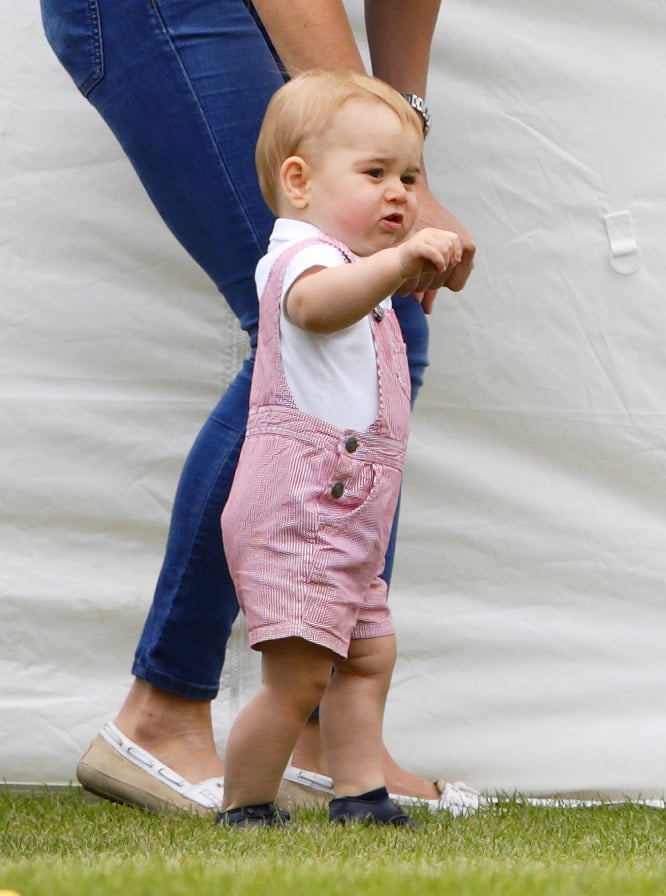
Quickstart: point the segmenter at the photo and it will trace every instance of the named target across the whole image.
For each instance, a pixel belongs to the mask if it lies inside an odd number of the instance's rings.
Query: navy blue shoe
[[[356,797],[341,797],[332,800],[329,804],[329,820],[343,825],[349,822],[358,821],[372,824],[376,823],[415,828],[421,827],[414,820],[407,815],[393,802],[387,797],[377,800],[360,799]]]
[[[280,809],[272,802],[262,804],[239,807],[220,812],[216,816],[215,823],[220,824],[239,827],[262,826],[286,826],[290,819],[290,814]]]

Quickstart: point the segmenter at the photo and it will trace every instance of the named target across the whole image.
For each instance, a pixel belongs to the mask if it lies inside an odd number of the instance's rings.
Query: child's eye
[[[379,168],[370,168],[366,173],[371,177],[377,179],[381,178],[383,174],[383,169]]]
[[[401,178],[402,183],[409,186],[416,184],[416,176],[412,174],[403,174]]]

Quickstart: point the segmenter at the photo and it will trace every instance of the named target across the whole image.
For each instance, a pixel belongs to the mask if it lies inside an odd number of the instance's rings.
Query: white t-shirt
[[[284,314],[284,298],[291,286],[300,275],[314,266],[334,267],[346,262],[340,251],[331,245],[319,244],[304,248],[290,262],[287,268],[281,299],[280,330],[280,347],[286,379],[297,407],[342,429],[366,430],[376,418],[378,411],[378,387],[375,349],[368,315],[348,328],[331,334],[312,334],[293,324]],[[274,262],[281,253],[295,243],[309,238],[322,236],[322,232],[312,225],[288,219],[277,219],[272,233],[267,254],[258,262],[255,278],[260,298]],[[392,307],[389,297],[380,304],[385,307]]]

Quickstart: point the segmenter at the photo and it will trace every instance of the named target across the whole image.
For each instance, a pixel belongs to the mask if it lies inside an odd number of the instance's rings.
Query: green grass
[[[413,815],[425,826],[420,830],[330,826],[323,809],[292,812],[293,826],[287,829],[234,830],[215,827],[209,820],[186,816],[156,816],[99,801],[91,802],[77,788],[17,795],[0,789],[0,888],[15,890],[25,896],[187,896],[212,894],[266,896],[273,894],[322,894],[326,896],[375,896],[492,894],[496,896],[550,896],[554,894],[601,896],[666,894],[666,812],[629,804],[586,809],[534,808],[508,800],[471,818],[455,819],[444,813],[434,817],[421,809]]]

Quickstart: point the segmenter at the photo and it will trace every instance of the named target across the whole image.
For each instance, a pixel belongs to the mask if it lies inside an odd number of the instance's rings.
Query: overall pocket
[[[41,0],[42,19],[46,38],[59,61],[72,78],[84,97],[100,82],[104,74],[104,64],[100,17],[97,0]]]

